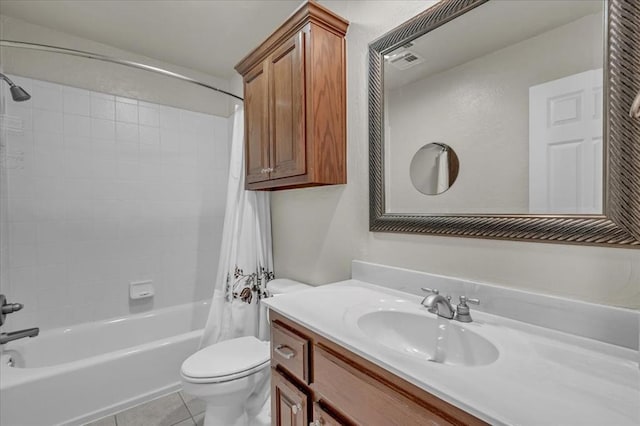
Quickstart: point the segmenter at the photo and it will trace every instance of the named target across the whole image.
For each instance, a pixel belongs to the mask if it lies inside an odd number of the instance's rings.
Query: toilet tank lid
[[[266,284],[267,290],[271,295],[281,294],[310,288],[312,287],[301,282],[285,278],[278,278],[270,281]]]
[[[216,343],[200,350],[186,359],[182,365],[182,374],[189,377],[198,378],[212,378],[231,375],[246,371],[268,362],[270,357],[269,342],[262,341],[252,336],[246,336]]]

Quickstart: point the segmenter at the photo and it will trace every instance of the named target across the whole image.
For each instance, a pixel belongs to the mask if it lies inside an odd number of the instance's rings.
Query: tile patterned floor
[[[97,420],[84,426],[202,426],[204,422],[204,417],[205,405],[203,401],[180,392],[178,392],[150,401],[113,415]]]

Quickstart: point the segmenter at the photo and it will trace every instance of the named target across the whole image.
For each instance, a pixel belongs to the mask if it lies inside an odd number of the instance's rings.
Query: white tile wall
[[[30,101],[17,104],[6,98],[6,116],[23,127],[5,130],[8,155],[15,159],[7,163],[8,189],[1,194],[8,206],[7,217],[9,282],[2,285],[10,300],[26,304],[23,311],[8,318],[7,330],[36,326],[44,329],[127,314],[132,311],[128,296],[128,282],[146,279],[154,280],[156,292],[152,307],[157,308],[211,297],[218,258],[223,220],[229,149],[228,119],[15,76],[10,76],[33,95]]]

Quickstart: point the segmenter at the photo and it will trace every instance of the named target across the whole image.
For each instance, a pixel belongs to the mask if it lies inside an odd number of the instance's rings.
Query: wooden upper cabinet
[[[264,172],[269,166],[269,139],[268,88],[267,61],[257,65],[246,75],[244,84],[245,110],[245,116],[252,116],[251,121],[245,119],[245,142],[246,180],[247,184],[264,181],[270,177]]]
[[[349,22],[311,0],[304,4],[264,42],[241,61],[235,68],[244,77],[245,106],[246,189],[271,190],[346,183],[346,117],[345,36]]]
[[[270,156],[273,167],[271,174],[271,179],[302,175],[306,173],[305,128],[304,114],[305,110],[304,99],[304,32],[299,32],[279,48],[270,56],[269,65],[272,75],[270,82],[270,113],[271,147]]]

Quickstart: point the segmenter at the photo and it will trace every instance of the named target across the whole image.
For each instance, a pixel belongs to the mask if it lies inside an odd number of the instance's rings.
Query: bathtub
[[[76,425],[85,423],[179,389],[180,385],[179,369],[182,361],[197,350],[210,303],[206,301],[150,311],[146,313],[44,331],[36,338],[19,340],[4,345],[0,370],[0,422],[1,426]]]

